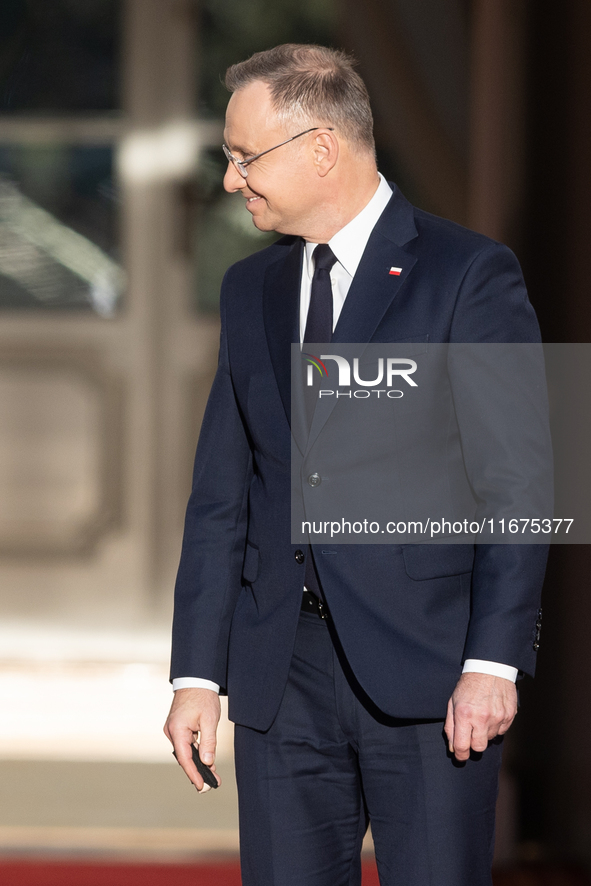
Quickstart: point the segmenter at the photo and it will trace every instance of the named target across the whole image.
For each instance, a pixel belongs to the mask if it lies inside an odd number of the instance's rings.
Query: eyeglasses
[[[222,145],[223,152],[228,162],[232,162],[242,177],[246,179],[248,175],[247,166],[262,156],[310,132],[323,128],[329,129],[331,131],[335,130],[330,127],[314,127],[298,134],[273,147],[259,153],[244,160],[240,160],[233,155],[225,144]]]

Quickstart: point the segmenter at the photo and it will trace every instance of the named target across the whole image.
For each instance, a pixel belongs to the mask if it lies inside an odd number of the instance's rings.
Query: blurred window
[[[44,144],[40,145],[0,145],[0,308],[91,309],[100,315],[109,316],[115,312],[123,287],[123,273],[118,260],[117,227],[117,199],[112,176],[113,152],[110,146]]]
[[[124,283],[118,248],[118,196],[113,173],[115,143],[119,132],[119,51],[121,3],[116,0],[1,0],[0,11],[0,309],[84,310],[107,318],[115,313],[120,302]]]

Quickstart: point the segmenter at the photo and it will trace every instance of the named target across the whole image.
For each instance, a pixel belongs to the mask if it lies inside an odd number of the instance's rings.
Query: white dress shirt
[[[336,233],[328,243],[337,260],[330,272],[333,297],[333,332],[336,326],[353,278],[374,227],[392,196],[392,191],[384,177],[379,173],[379,184],[372,198],[362,211],[344,227]],[[303,254],[303,264],[300,293],[300,341],[303,341],[311,294],[311,286],[314,269],[313,253],[317,243],[306,242]],[[515,682],[518,673],[517,669],[507,664],[473,659],[467,659],[463,667],[463,673],[475,672],[501,677]],[[172,682],[174,691],[184,688],[205,688],[219,692],[219,686],[212,681],[195,677],[174,678]]]
[[[333,297],[333,331],[336,326],[354,275],[357,269],[371,233],[392,195],[392,191],[386,180],[380,174],[378,187],[372,198],[362,211],[337,233],[333,237],[328,243],[337,260],[330,272]],[[303,341],[311,294],[311,287],[314,270],[313,252],[318,243],[305,242],[300,294],[300,341]]]

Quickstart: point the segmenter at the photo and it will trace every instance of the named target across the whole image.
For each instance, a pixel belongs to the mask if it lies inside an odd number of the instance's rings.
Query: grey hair
[[[258,52],[245,61],[230,66],[226,72],[225,86],[233,93],[256,81],[262,81],[270,86],[272,105],[280,119],[287,122],[297,120],[306,125],[311,124],[331,126],[355,146],[375,153],[373,130],[373,120],[367,88],[359,75],[354,69],[355,59],[343,51],[312,44],[283,44],[269,50]]]

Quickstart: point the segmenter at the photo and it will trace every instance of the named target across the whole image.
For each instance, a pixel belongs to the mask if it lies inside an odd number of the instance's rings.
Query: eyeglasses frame
[[[242,177],[246,179],[248,175],[247,166],[264,155],[310,132],[325,128],[332,132],[335,129],[331,127],[313,127],[286,140],[275,146],[243,160],[240,160],[233,155],[225,144],[222,145],[222,149],[228,162],[232,162]]]

